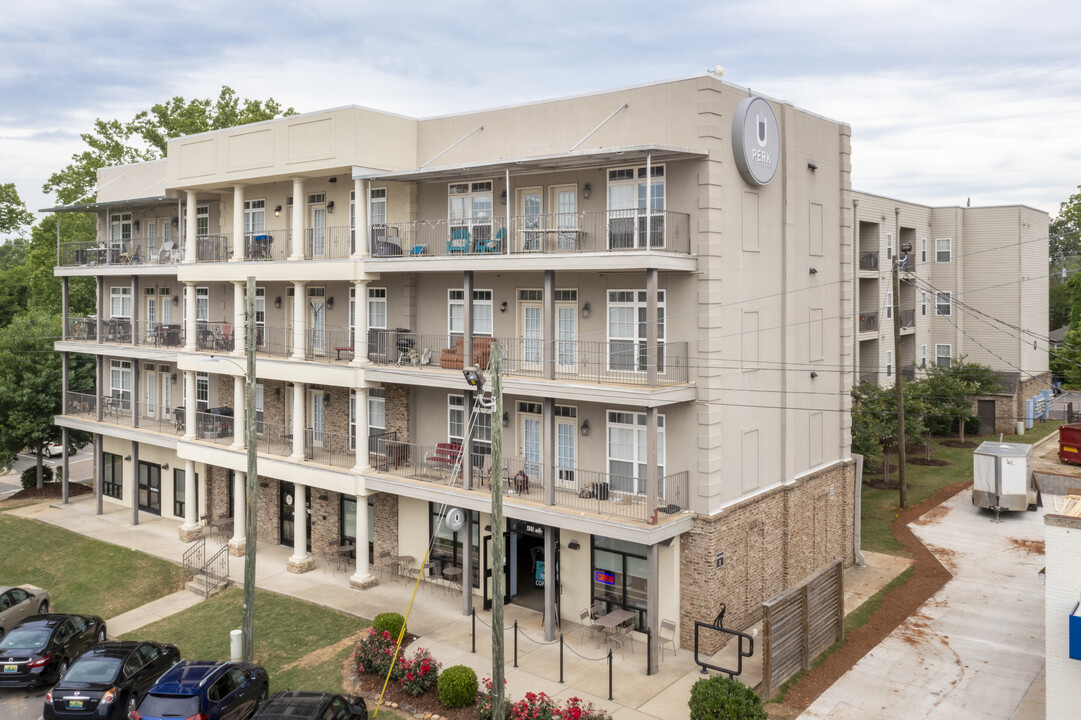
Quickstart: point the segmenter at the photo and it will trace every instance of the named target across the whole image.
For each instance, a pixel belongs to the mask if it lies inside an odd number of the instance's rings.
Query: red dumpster
[[[1081,465],[1081,423],[1075,423],[1060,426],[1059,431],[1059,462],[1072,464]]]

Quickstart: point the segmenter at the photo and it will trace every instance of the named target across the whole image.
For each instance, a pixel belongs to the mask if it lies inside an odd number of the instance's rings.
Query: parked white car
[[[48,613],[50,608],[49,596],[47,591],[31,585],[25,585],[17,587],[0,586],[0,639],[6,631],[25,618],[35,614]]]

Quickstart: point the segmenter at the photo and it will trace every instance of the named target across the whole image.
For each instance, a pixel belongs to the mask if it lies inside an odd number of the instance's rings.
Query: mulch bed
[[[35,487],[21,490],[9,496],[7,499],[11,500],[38,499],[42,500],[53,499],[58,499],[62,497],[62,483],[46,483],[41,491]],[[73,482],[69,484],[69,496],[74,496],[93,493],[93,488],[87,485]]]
[[[914,458],[906,458],[906,464],[915,465],[940,467],[947,466],[951,464],[949,461],[935,458],[927,459],[921,455],[921,456]]]
[[[948,447],[960,449],[972,449],[978,447],[979,443],[966,440],[965,441],[957,440],[944,440],[941,444]]]
[[[890,590],[882,604],[864,626],[847,635],[843,645],[788,690],[780,712],[770,712],[771,717],[777,716],[794,717],[807,708],[812,702],[911,615],[949,580],[952,576],[933,554],[920,542],[908,527],[909,523],[964,489],[971,486],[971,482],[961,482],[944,487],[931,497],[899,514],[891,526],[892,534],[902,543],[913,559],[913,572],[907,582]]]
[[[419,697],[413,697],[407,694],[396,681],[391,680],[387,685],[382,707],[389,707],[405,714],[414,715],[418,712],[452,720],[477,720],[477,709],[475,704],[467,707],[451,709],[443,707],[439,699],[437,688],[434,687]],[[366,675],[359,675],[354,685],[354,693],[362,696],[366,699],[370,717],[374,714],[377,702],[385,680],[384,676]]]

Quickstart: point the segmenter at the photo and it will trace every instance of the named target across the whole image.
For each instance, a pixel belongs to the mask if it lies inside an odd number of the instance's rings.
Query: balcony
[[[644,342],[626,341],[560,341],[555,342],[553,355],[555,378],[572,380],[645,386],[649,384],[647,372],[647,349]],[[397,330],[392,331],[374,330],[369,333],[368,357],[373,364],[402,366],[423,371],[441,370],[458,371],[463,368],[464,360],[462,336],[421,334]],[[506,376],[545,378],[544,343],[539,339],[475,337],[473,341],[473,362],[483,367],[488,365],[491,343],[499,342],[503,351],[503,371]],[[685,384],[689,381],[686,342],[660,343],[657,361],[657,386]]]
[[[99,344],[134,345],[137,341],[141,345],[178,348],[184,346],[185,336],[183,325],[176,323],[150,323],[123,318],[110,318],[102,320],[102,333],[100,339],[97,334],[97,319],[94,315],[82,317],[69,317],[67,321],[67,335],[69,341]]]
[[[441,257],[600,253],[662,252],[682,254],[690,254],[689,214],[657,210],[649,214],[634,209],[517,216],[508,219],[496,217],[458,218],[389,223],[372,227],[370,249],[371,258],[412,257]]]
[[[901,374],[902,378],[906,381],[911,382],[915,380],[915,365],[909,365],[901,368]]]
[[[175,265],[183,260],[183,246],[179,241],[155,239],[152,244],[148,237],[133,237],[129,239],[117,241],[79,242],[66,242],[61,244],[60,253],[60,267],[120,266],[145,265]]]
[[[122,427],[131,428],[135,427],[135,410],[130,393],[117,392],[110,395],[99,395],[95,393],[68,391],[65,415],[97,422],[97,408],[100,403],[102,411],[102,423]],[[184,411],[182,407],[171,407],[161,404],[149,406],[141,402],[138,408],[139,429],[174,436],[184,434]]]
[[[878,271],[879,267],[879,253],[876,251],[868,251],[866,252],[861,252],[859,259],[859,271]]]
[[[915,273],[917,265],[917,258],[915,254],[911,253],[907,254],[901,254],[899,257],[899,267],[902,273],[907,274]]]
[[[879,315],[878,311],[861,311],[859,315],[859,332],[877,332],[879,328]]]
[[[354,234],[352,228],[347,226],[305,228],[302,252],[304,260],[347,259],[352,255]],[[292,230],[283,228],[278,230],[269,230],[257,233],[244,233],[245,261],[283,261],[288,259],[292,245]],[[208,235],[197,238],[196,262],[225,262],[231,260],[233,255],[232,235]]]
[[[859,373],[858,380],[861,384],[862,383],[878,384],[878,373],[873,371],[869,372],[863,372]]]
[[[915,329],[916,318],[914,309],[899,310],[900,327],[902,331],[907,331]]]
[[[660,522],[667,516],[689,509],[689,474],[685,471],[659,477],[656,509],[647,507],[644,480],[593,470],[559,467],[554,469],[555,507],[650,523],[655,514]],[[374,452],[370,453],[369,463],[376,473],[423,483],[431,483],[462,489],[460,448],[447,452],[447,446],[416,444],[379,437]],[[506,458],[502,470],[504,491],[507,495],[542,504],[544,495],[541,464],[520,458]],[[487,494],[491,476],[491,457],[485,453],[473,452],[475,491]]]

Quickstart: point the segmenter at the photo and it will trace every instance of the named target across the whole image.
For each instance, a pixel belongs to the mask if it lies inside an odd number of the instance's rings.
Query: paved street
[[[41,720],[44,697],[48,690],[48,686],[36,690],[12,689],[0,689],[0,709],[4,720]]]
[[[970,493],[967,489],[923,516],[911,529],[954,576],[945,586],[802,713],[801,720],[899,720],[908,719],[1038,720],[1043,714],[1044,618],[1044,588],[1039,573],[1043,565],[1043,512],[1005,513],[1000,523],[993,523],[993,514],[972,507]]]

